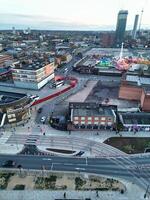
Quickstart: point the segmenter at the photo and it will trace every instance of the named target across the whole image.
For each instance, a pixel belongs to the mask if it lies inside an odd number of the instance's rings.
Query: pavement
[[[3,200],[11,200],[9,199],[18,200],[47,200],[64,199],[64,192],[66,192],[66,196],[67,200],[69,198],[70,200],[73,199],[85,200],[85,198],[89,198],[92,200],[136,200],[143,200],[144,193],[139,188],[133,187],[133,185],[129,183],[128,182],[128,187],[130,191],[123,194],[122,194],[119,192],[108,191],[98,192],[98,198],[95,191],[72,191],[68,190],[62,191],[47,191],[49,190],[42,191],[36,190],[30,191],[32,190],[24,191],[1,191],[0,194],[0,199]]]

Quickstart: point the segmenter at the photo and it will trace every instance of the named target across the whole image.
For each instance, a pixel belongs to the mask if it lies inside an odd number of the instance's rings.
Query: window
[[[81,120],[85,120],[85,117],[81,117]]]
[[[78,124],[78,121],[74,121],[74,124]]]
[[[92,117],[88,117],[88,120],[92,120]]]
[[[84,129],[85,129],[85,125],[81,125],[81,128]]]
[[[111,119],[109,116],[108,121],[112,121],[112,117]]]
[[[15,118],[15,114],[9,114],[8,117],[8,119]]]
[[[98,122],[94,122],[94,124],[98,125],[100,123]]]
[[[105,125],[105,122],[101,122],[101,125]]]
[[[90,121],[86,122],[89,124],[92,124],[92,122]]]
[[[112,125],[112,122],[108,122],[108,125]]]
[[[85,121],[81,121],[81,124],[85,124]]]
[[[16,118],[12,118],[12,119],[7,120],[10,122],[12,122],[16,121]]]
[[[87,125],[87,128],[90,129],[93,127],[91,125]]]
[[[77,125],[73,126],[77,129],[80,127]]]
[[[99,117],[96,117],[93,119],[98,120],[99,120]]]
[[[101,117],[101,120],[106,120],[106,118],[105,117]]]
[[[98,129],[98,127],[99,126],[95,125],[94,124],[93,129]]]
[[[74,120],[78,120],[78,117],[74,117]]]

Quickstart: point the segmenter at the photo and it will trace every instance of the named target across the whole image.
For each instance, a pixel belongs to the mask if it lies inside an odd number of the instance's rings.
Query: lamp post
[[[146,191],[144,195],[144,198],[146,198],[148,193],[149,193],[149,187],[150,185],[148,185]]]

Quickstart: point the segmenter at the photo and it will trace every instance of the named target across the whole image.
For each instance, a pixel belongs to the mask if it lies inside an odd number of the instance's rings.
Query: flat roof
[[[126,81],[133,82],[140,86],[141,85],[150,85],[150,78],[148,77],[143,77],[132,75],[127,75],[126,77]]]
[[[25,63],[23,61],[18,63],[14,65],[14,69],[18,69],[29,70],[37,70],[51,63],[51,62],[46,61],[42,60],[33,60],[32,63],[27,63],[29,62]]]
[[[126,113],[120,114],[122,117],[124,125],[125,124],[129,124],[133,125],[131,124],[136,125],[140,124],[143,125],[141,124],[146,125],[150,125],[150,113],[138,112],[140,113]]]
[[[20,99],[27,96],[26,94],[15,93],[7,92],[0,91],[0,104],[12,103],[10,102],[12,102]]]
[[[120,48],[94,48],[90,49],[88,52],[87,51],[85,55],[108,55],[119,56],[120,54]],[[131,53],[128,49],[124,49],[123,51],[123,55],[124,57],[129,56],[133,56],[132,51]]]
[[[73,114],[74,118],[76,116],[113,116],[113,113],[111,109],[109,108],[105,108],[101,107],[98,109],[91,109],[83,108],[77,109],[73,109]]]
[[[95,66],[96,62],[96,60],[91,58],[89,58],[82,63],[82,64],[86,66]]]

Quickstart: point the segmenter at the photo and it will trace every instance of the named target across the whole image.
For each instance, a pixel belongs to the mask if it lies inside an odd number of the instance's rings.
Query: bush
[[[76,177],[75,180],[75,189],[77,190],[81,188],[81,187],[87,182],[83,180],[79,177]]]
[[[0,189],[6,189],[6,188],[8,184],[9,178],[15,174],[13,173],[0,173]]]
[[[35,187],[38,189],[55,189],[55,185],[57,177],[58,176],[52,175],[49,177],[45,177],[47,178],[42,177],[38,177],[35,183]]]

